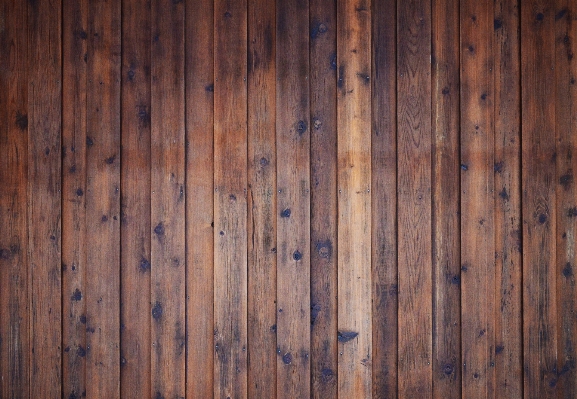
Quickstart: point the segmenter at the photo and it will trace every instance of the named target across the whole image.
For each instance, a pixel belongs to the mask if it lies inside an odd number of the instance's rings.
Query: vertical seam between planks
[[[517,16],[518,32],[521,32],[518,36],[519,40],[517,54],[519,66],[519,71],[517,85],[519,100],[518,104],[519,112],[519,146],[518,153],[519,157],[518,164],[518,178],[520,183],[518,188],[519,202],[520,232],[521,250],[524,248],[523,208],[524,210],[523,201],[523,126],[523,89],[522,84],[523,70],[521,60],[522,49],[522,9],[521,0],[517,0]],[[525,278],[524,273],[524,257],[522,253],[519,260],[520,264],[521,295],[520,293],[520,314],[521,318],[520,335],[519,343],[520,347],[519,359],[521,363],[521,381],[520,386],[521,396],[525,398],[525,391],[524,344],[525,340],[524,323],[524,282]]]
[[[60,375],[61,393],[62,399],[64,396],[64,329],[65,319],[63,311],[64,297],[64,291],[63,286],[64,274],[62,266],[60,268],[60,304],[61,312],[60,329],[61,333],[60,338]],[[61,45],[60,58],[60,69],[61,83],[64,77],[64,51],[63,47],[64,37],[64,0],[60,1],[60,41]],[[60,160],[61,167],[60,168],[60,222],[63,216],[62,213],[64,198],[63,182],[64,176],[63,158],[61,155]],[[60,147],[62,152],[62,143],[63,139],[62,135],[63,127],[63,120],[64,116],[62,111],[64,107],[62,86],[61,85],[60,98],[60,134],[61,140]],[[63,235],[62,222],[61,221],[60,236],[60,251],[61,265],[62,263],[62,241]],[[28,2],[25,2],[27,8]]]
[[[188,114],[187,109],[187,59],[186,54],[187,34],[186,1],[183,4],[183,31],[182,35],[183,67],[183,89],[182,87],[183,98],[184,152],[184,200],[184,289],[184,360],[184,394],[186,398],[188,383],[188,366],[187,362],[188,356],[188,301],[188,238],[188,203],[187,199],[188,181],[188,146],[189,148],[187,118]]]

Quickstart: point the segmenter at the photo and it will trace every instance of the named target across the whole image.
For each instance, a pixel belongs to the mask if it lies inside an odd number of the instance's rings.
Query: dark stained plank
[[[556,254],[557,304],[558,308],[557,321],[558,340],[557,345],[557,377],[550,380],[549,384],[554,385],[557,392],[557,398],[573,398],[577,396],[577,379],[575,375],[577,352],[575,345],[577,337],[577,321],[574,316],[577,311],[577,292],[574,271],[577,264],[576,250],[577,216],[577,191],[573,176],[577,171],[577,159],[575,155],[577,148],[577,94],[575,80],[577,73],[574,57],[576,51],[575,42],[577,38],[577,2],[568,0],[557,0],[555,4],[555,120],[556,142],[556,175],[553,181],[556,187]]]
[[[120,27],[120,2],[90,1],[88,10],[87,47],[87,81],[86,86],[87,104],[86,171],[87,175],[85,196],[86,206],[86,291],[75,295],[86,302],[86,348],[78,349],[78,356],[86,356],[86,396],[114,398],[120,396],[120,291],[120,127],[120,72],[121,68],[120,47],[121,40]]]
[[[30,381],[21,381],[46,397],[56,398],[61,396],[62,344],[61,279],[61,128],[62,88],[61,31],[62,25],[61,2],[57,0],[28,3],[28,66],[29,70],[28,91],[28,223],[29,229],[28,234],[30,301],[28,310],[30,314]],[[16,19],[23,22],[24,18],[20,16]],[[26,317],[23,311],[20,317]],[[24,305],[21,299],[18,304]]]
[[[213,277],[213,197],[213,95],[214,89],[213,26],[213,1],[206,0],[189,2],[185,5],[186,11],[185,23],[186,135],[186,235],[187,239],[186,252],[187,263],[186,278],[187,290],[186,297],[187,309],[186,322],[187,328],[186,391],[187,397],[210,398],[213,393],[214,354],[213,334],[214,330],[213,305],[214,292]]]
[[[431,77],[430,72],[431,38],[430,2],[423,0],[399,2],[397,9],[397,62],[398,168],[397,172],[398,214],[398,240],[399,328],[398,387],[400,397],[432,397],[432,250],[431,235],[432,231],[431,210],[432,143],[431,130]]]
[[[372,140],[371,144],[372,212],[372,279],[373,293],[372,321],[373,347],[372,360],[373,398],[397,397],[398,319],[397,221],[397,210],[397,149],[396,58],[397,54],[396,41],[397,33],[395,12],[396,4],[394,0],[387,1],[372,1],[372,41],[373,45],[372,62]]]
[[[87,265],[86,260],[86,248],[87,240],[85,203],[86,183],[86,64],[84,57],[87,51],[87,1],[66,1],[63,5],[62,48],[63,58],[62,103],[68,105],[62,109],[62,149],[63,153],[62,166],[62,294],[63,329],[62,343],[63,349],[62,388],[63,398],[80,397],[86,389],[85,370],[86,356],[79,356],[86,347],[86,305],[85,294]]]
[[[215,57],[214,86],[214,274],[214,397],[247,398],[247,155],[247,1],[217,0],[214,6],[214,53]]]
[[[276,75],[277,80],[276,99],[277,189],[277,350],[277,398],[310,397],[310,196],[310,134],[311,130],[309,88],[309,16],[308,1],[285,0],[276,2]]]
[[[276,87],[275,50],[276,16],[274,3],[264,0],[248,0],[248,81],[247,85],[248,137],[248,238],[248,326],[248,397],[275,397],[276,393],[276,293],[276,212],[276,138],[275,121]]]
[[[495,269],[494,178],[494,133],[493,106],[495,94],[493,80],[494,57],[492,52],[494,15],[492,4],[484,2],[468,1],[461,3],[461,189],[461,253],[462,271],[461,275],[462,353],[462,396],[469,398],[480,398],[495,395],[495,370],[494,366],[495,350]]]
[[[310,174],[311,182],[310,207],[311,211],[310,219],[311,253],[310,258],[311,316],[311,398],[337,398],[337,392],[337,270],[337,137],[336,112],[336,6],[333,0],[310,0],[309,32],[310,52],[310,112],[311,118],[310,147]]]
[[[337,61],[338,69],[337,112],[338,150],[338,242],[337,247],[338,269],[338,395],[343,398],[370,397],[372,389],[372,375],[371,358],[372,354],[371,251],[371,104],[371,22],[370,1],[342,1],[337,4]]]
[[[433,213],[432,217],[433,245],[433,338],[433,397],[446,399],[451,398],[460,398],[461,393],[460,352],[461,347],[460,304],[460,286],[461,276],[460,251],[459,190],[460,181],[459,144],[459,15],[459,2],[434,0],[432,4],[432,93],[432,141],[435,149],[432,159]]]
[[[185,276],[185,116],[184,102],[185,98],[184,71],[184,3],[167,0],[156,0],[152,2],[151,15],[152,22],[151,69],[151,214],[151,328],[152,350],[151,358],[152,396],[171,398],[185,396],[186,363]]]
[[[495,391],[497,396],[512,398],[521,398],[523,393],[522,350],[522,272],[520,154],[521,145],[520,124],[520,63],[519,8],[517,0],[503,0],[494,2],[493,39],[494,69],[494,94],[493,113],[495,128],[494,165],[494,196],[496,272],[495,277],[495,342],[494,346],[495,378]]]
[[[557,378],[557,317],[556,286],[557,275],[555,243],[557,234],[556,223],[556,199],[555,192],[557,184],[555,169],[556,160],[555,125],[555,10],[549,6],[549,2],[527,1],[521,9],[521,48],[522,126],[523,135],[522,146],[522,207],[523,229],[523,312],[524,390],[525,398],[553,397],[555,385],[550,383]]]
[[[120,377],[121,397],[132,397],[147,398],[151,391],[151,318],[150,314],[151,282],[151,170],[150,166],[151,158],[151,102],[150,75],[151,17],[150,2],[142,0],[123,0],[122,5],[122,27],[121,114],[122,131],[121,140],[121,191],[120,238],[122,246],[121,253],[120,332],[121,345],[120,350]]]
[[[28,148],[29,142],[28,127],[29,115],[28,107],[27,10],[25,2],[3,2],[0,6],[0,17],[3,25],[0,31],[0,118],[0,199],[0,222],[2,226],[0,238],[0,327],[0,397],[7,398],[29,397],[30,360],[29,323],[29,275],[28,230],[30,221],[27,217],[28,183],[28,169],[29,165]],[[55,352],[41,352],[45,359]],[[45,247],[48,240],[42,240],[41,247]],[[32,255],[32,259],[38,262],[38,255]],[[34,181],[38,191],[38,181]],[[45,223],[38,228],[46,228]],[[44,321],[44,317],[34,322]],[[53,211],[49,216],[55,216]]]

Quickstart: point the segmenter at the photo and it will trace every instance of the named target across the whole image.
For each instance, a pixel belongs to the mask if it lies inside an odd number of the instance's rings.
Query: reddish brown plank
[[[260,0],[249,0],[248,5],[248,84],[247,90],[248,112],[248,238],[248,326],[248,397],[275,397],[276,391],[276,261],[276,198],[275,105],[276,95],[275,70],[275,6],[270,1]]]
[[[336,75],[336,6],[334,1],[326,0],[310,0],[310,104],[311,126],[310,140],[311,186],[310,204],[311,214],[310,226],[311,244],[310,272],[311,302],[311,396],[317,398],[335,398],[337,394],[337,261],[337,185]]]
[[[186,121],[186,230],[187,244],[186,248],[187,266],[186,274],[187,294],[187,312],[186,319],[187,329],[186,392],[188,397],[212,398],[214,369],[213,356],[213,325],[214,275],[213,252],[213,171],[213,101],[214,83],[213,28],[213,1],[206,0],[186,3],[185,37]]]
[[[85,371],[86,356],[79,356],[86,347],[86,299],[81,296],[85,291],[87,265],[86,260],[86,215],[85,211],[86,173],[86,64],[84,57],[87,51],[87,1],[65,1],[63,5],[63,69],[62,98],[63,104],[69,104],[62,111],[62,149],[63,153],[62,168],[62,287],[63,331],[62,344],[63,348],[62,391],[65,398],[73,396],[79,397],[86,390]]]
[[[398,257],[399,311],[398,376],[400,397],[432,397],[432,295],[431,190],[432,161],[431,112],[431,82],[430,67],[431,45],[431,2],[423,0],[398,2],[397,11],[397,68],[398,168],[397,172],[398,214]]]
[[[0,94],[0,172],[0,220],[2,225],[0,239],[0,331],[0,397],[12,398],[29,396],[30,361],[29,322],[29,272],[28,235],[29,221],[27,213],[28,187],[28,169],[29,165],[28,148],[29,139],[28,134],[28,94],[27,8],[25,2],[3,2],[0,8]],[[33,255],[32,259],[38,262],[38,255]],[[51,353],[41,352],[45,356]],[[36,187],[39,182],[34,181]]]
[[[550,383],[557,378],[557,321],[556,284],[557,276],[555,243],[557,234],[556,225],[556,185],[555,100],[555,11],[547,1],[525,1],[521,10],[521,76],[522,98],[522,207],[523,229],[523,310],[524,392],[525,398],[553,397],[555,384]]]
[[[147,398],[151,391],[151,326],[150,310],[149,304],[151,296],[151,194],[150,190],[151,180],[151,128],[150,57],[151,35],[150,31],[151,17],[150,2],[138,0],[124,0],[122,4],[122,30],[121,113],[122,129],[121,144],[121,191],[120,240],[122,248],[121,253],[121,285],[120,300],[122,304],[120,316],[120,358],[121,364],[120,375],[121,397],[132,397]]]

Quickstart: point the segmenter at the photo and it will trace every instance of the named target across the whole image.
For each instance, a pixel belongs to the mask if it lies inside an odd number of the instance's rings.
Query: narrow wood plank
[[[554,82],[555,54],[555,11],[547,2],[537,1],[523,3],[521,19],[521,41],[522,129],[523,133],[522,148],[523,276],[524,393],[526,398],[552,397],[554,388],[550,382],[557,378],[557,321],[556,284],[557,275],[555,243],[556,239],[556,214],[555,191],[557,183],[555,169],[555,86]]]
[[[577,171],[577,159],[574,155],[577,148],[577,94],[575,82],[577,74],[574,57],[576,51],[575,42],[577,38],[577,5],[574,1],[560,0],[555,3],[555,119],[556,141],[556,174],[554,181],[556,188],[556,262],[557,294],[556,298],[558,306],[557,325],[558,337],[556,373],[557,377],[550,380],[549,385],[555,385],[558,398],[572,398],[577,396],[577,380],[575,372],[577,354],[574,341],[577,336],[577,323],[575,317],[577,310],[577,292],[573,270],[577,264],[576,250],[577,216],[577,191],[573,176]]]
[[[337,398],[337,366],[338,362],[337,331],[337,160],[336,79],[337,64],[336,59],[336,5],[334,1],[326,0],[310,0],[309,7],[310,33],[310,104],[311,126],[310,140],[311,190],[310,200],[311,218],[310,222],[311,250],[310,260],[311,314],[311,398]]]
[[[247,397],[247,155],[247,1],[217,0],[214,6],[214,76],[214,229],[214,368],[214,397],[242,398]]]
[[[424,0],[400,2],[397,7],[397,78],[398,156],[397,184],[398,222],[399,346],[399,397],[432,397],[432,392],[432,250],[431,235],[432,231],[431,210],[432,141],[431,132],[431,82],[430,67],[431,45],[431,2]]]
[[[28,56],[29,77],[28,96],[29,145],[28,158],[29,167],[28,171],[29,189],[28,205],[30,284],[30,381],[21,381],[46,397],[61,397],[62,343],[61,280],[61,140],[62,76],[61,43],[62,16],[61,0],[28,3],[28,45],[30,50]]]
[[[172,398],[185,396],[186,361],[185,280],[185,152],[184,59],[184,3],[167,0],[156,0],[152,2],[151,17],[152,21],[151,72],[151,191],[151,324],[152,353],[151,358],[152,396]]]
[[[493,43],[495,96],[493,110],[495,129],[494,165],[495,213],[495,251],[496,255],[495,282],[495,369],[495,393],[497,397],[519,398],[523,396],[522,347],[522,274],[520,151],[521,146],[520,125],[520,57],[519,6],[517,0],[501,0],[495,2],[493,27],[494,31]]]
[[[213,244],[213,205],[214,201],[213,186],[214,181],[213,150],[214,60],[213,23],[214,17],[213,0],[188,2],[186,6],[185,29],[186,129],[186,234],[187,239],[186,254],[187,261],[186,280],[187,287],[186,302],[187,310],[186,321],[187,329],[186,389],[187,397],[210,398],[213,393],[213,377],[214,371],[213,348],[214,319],[213,314],[214,282]]]
[[[123,0],[122,5],[122,27],[121,118],[122,127],[121,145],[121,192],[120,237],[121,247],[120,338],[120,377],[121,397],[132,397],[147,398],[151,391],[151,319],[150,315],[151,281],[151,148],[151,82],[150,78],[151,16],[150,2],[142,0]]]
[[[248,238],[248,339],[248,397],[276,397],[276,391],[276,240],[276,158],[275,143],[276,139],[275,120],[276,88],[275,83],[276,71],[275,66],[276,12],[274,3],[264,0],[248,0],[248,7],[248,117]]]
[[[338,304],[338,330],[339,350],[338,373],[338,396],[345,398],[363,398],[372,396],[372,375],[371,358],[372,354],[371,253],[371,109],[371,1],[344,1],[337,4],[337,46],[338,72],[337,113],[338,147]]]
[[[63,32],[62,41],[63,64],[62,103],[68,105],[62,109],[62,149],[63,153],[62,168],[62,285],[63,335],[62,340],[63,350],[62,389],[64,398],[79,397],[86,391],[85,369],[86,357],[81,355],[86,352],[86,297],[86,253],[87,236],[86,227],[86,118],[86,62],[84,57],[87,52],[87,14],[88,6],[86,1],[67,1],[63,2]]]
[[[461,397],[460,351],[461,347],[460,302],[461,291],[460,236],[459,209],[460,194],[459,113],[459,2],[433,0],[432,5],[432,107],[432,130],[434,147],[432,171],[433,203],[432,220],[433,270],[433,397],[446,399]]]
[[[461,2],[461,194],[461,224],[462,300],[461,304],[462,322],[462,393],[464,397],[477,398],[493,396],[495,391],[495,370],[494,366],[495,350],[495,253],[494,196],[494,136],[493,105],[495,97],[493,67],[494,60],[492,50],[494,14],[492,4],[472,1]]]
[[[29,397],[30,360],[29,323],[29,275],[28,232],[29,222],[27,212],[28,188],[28,93],[27,8],[25,2],[3,2],[0,8],[0,80],[0,129],[0,216],[3,233],[0,237],[0,322],[0,397],[12,398]]]
[[[86,292],[81,294],[86,302],[86,349],[77,351],[79,356],[86,356],[86,397],[100,397],[115,398],[120,396],[120,305],[120,150],[120,41],[120,2],[90,1],[88,12],[87,86],[86,183],[86,229],[87,233],[86,254]]]
[[[372,189],[371,205],[372,213],[372,279],[373,293],[372,321],[373,347],[372,360],[373,398],[397,397],[398,321],[397,215],[397,109],[396,64],[397,50],[396,46],[397,28],[396,14],[390,10],[396,10],[396,2],[392,0],[372,2],[372,66],[373,70],[372,103],[371,181]]]
[[[289,0],[276,2],[276,76],[277,80],[276,103],[277,184],[277,353],[277,398],[310,397],[310,188],[310,136],[309,61],[309,12],[308,1]]]

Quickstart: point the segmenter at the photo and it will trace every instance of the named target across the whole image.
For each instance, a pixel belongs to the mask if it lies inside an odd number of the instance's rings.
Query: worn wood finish
[[[577,397],[575,373],[575,269],[577,113],[575,107],[577,73],[574,55],[577,10],[572,0],[445,0],[225,0],[5,1],[0,3],[0,357],[0,398],[45,397],[242,398],[248,397],[383,398],[506,398]]]
[[[276,112],[276,50],[275,46],[276,24],[276,9],[274,3],[267,7],[266,2],[250,0],[248,4],[248,81],[247,85],[248,139],[248,222],[247,226],[248,262],[248,336],[258,345],[248,345],[248,397],[274,397],[276,393],[276,374],[269,372],[276,368],[276,225],[277,221],[276,180],[275,116]]]
[[[150,312],[151,284],[151,171],[151,103],[150,78],[151,14],[150,3],[146,1],[126,0],[122,3],[122,41],[123,45],[121,79],[121,119],[122,123],[121,176],[121,293],[120,334],[121,340],[120,361],[121,369],[121,397],[147,397],[151,390]]]
[[[336,41],[337,27],[335,2],[330,0],[310,0],[309,22],[310,50],[310,112],[311,118],[310,149],[310,211],[311,222],[310,226],[311,246],[310,264],[311,314],[311,398],[333,398],[337,396],[337,252],[337,199],[334,194],[337,190],[337,165],[336,76],[337,64]]]

